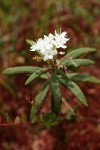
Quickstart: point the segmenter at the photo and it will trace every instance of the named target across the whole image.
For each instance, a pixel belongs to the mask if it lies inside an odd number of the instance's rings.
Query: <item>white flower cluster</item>
[[[42,56],[44,61],[48,60],[49,59],[53,59],[54,55],[57,55],[58,53],[57,48],[62,48],[64,49],[68,46],[64,45],[66,44],[66,42],[70,39],[66,37],[67,32],[62,32],[62,34],[60,29],[60,32],[57,33],[56,29],[55,31],[55,35],[54,35],[50,33],[47,37],[45,34],[43,39],[41,38],[36,41],[38,42],[36,42],[31,46],[30,51],[38,51],[40,52]]]

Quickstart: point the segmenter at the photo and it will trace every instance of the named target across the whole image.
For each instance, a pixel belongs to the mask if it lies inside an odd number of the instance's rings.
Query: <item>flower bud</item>
[[[60,55],[64,55],[66,53],[62,51],[59,52]]]

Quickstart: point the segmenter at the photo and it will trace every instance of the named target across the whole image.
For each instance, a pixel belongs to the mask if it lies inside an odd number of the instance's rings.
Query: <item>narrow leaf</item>
[[[60,82],[70,90],[85,106],[89,106],[88,105],[86,98],[78,85],[74,82],[70,80],[69,81],[65,79],[67,78],[63,77],[60,76],[59,81],[60,79]]]
[[[48,70],[44,68],[45,69],[40,69],[36,71],[26,80],[25,85],[27,85],[40,76],[45,72]]]
[[[35,101],[33,105],[32,106],[30,116],[30,121],[33,122],[34,122],[34,118],[35,116],[40,110],[43,105],[43,104],[45,101],[46,96],[49,89],[49,81],[46,81],[37,95],[35,99]]]
[[[70,91],[82,102],[85,106],[88,106],[88,104],[85,96],[78,85],[76,83],[72,81],[68,82],[68,85],[67,86]]]
[[[3,71],[3,74],[8,75],[18,74],[25,73],[32,73],[37,70],[42,69],[41,67],[27,66],[23,66],[25,67],[22,66],[20,67],[15,67],[9,68]]]
[[[45,74],[43,74],[39,77],[43,79],[48,79],[48,76]]]
[[[59,69],[56,70],[57,72],[60,76],[58,77],[62,77],[66,78],[67,82],[69,81],[69,77],[62,71]]]
[[[75,59],[78,58],[84,54],[91,53],[91,52],[95,52],[96,50],[97,49],[86,47],[82,47],[84,48],[79,48],[74,50],[70,52],[66,55],[64,56],[66,57],[70,57]],[[65,60],[67,58],[62,58],[62,60]]]
[[[67,59],[63,61],[63,63],[65,66],[67,66],[67,67],[75,67],[75,65],[74,64],[76,64],[79,67],[79,66],[87,66],[87,65],[93,65],[94,63],[92,60],[89,60],[89,59],[74,59],[73,62],[70,60]],[[75,62],[73,63],[73,62]],[[62,63],[62,62],[61,62]]]
[[[62,99],[61,94],[60,85],[58,79],[55,75],[52,75],[51,80],[51,85],[53,96],[53,98],[52,103],[53,101],[52,105],[52,109],[54,113],[58,115],[60,111],[61,107],[61,97]]]
[[[78,82],[85,82],[98,83],[99,85],[100,81],[100,80],[95,77],[88,74],[74,73],[69,73],[68,75],[71,80]]]
[[[85,48],[79,48],[72,51],[67,54],[66,56],[74,58],[79,58],[81,55],[93,52],[97,51],[96,50],[95,48],[91,48],[87,47]]]

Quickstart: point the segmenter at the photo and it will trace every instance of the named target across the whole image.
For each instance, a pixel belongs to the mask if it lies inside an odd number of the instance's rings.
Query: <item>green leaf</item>
[[[67,66],[67,67],[73,67],[74,66],[75,67],[75,64],[76,64],[76,66],[80,67],[79,66],[87,66],[87,65],[93,65],[94,64],[94,62],[88,59],[75,59],[71,61],[71,60],[69,60],[67,59],[63,61],[63,63],[65,66]],[[74,61],[72,62],[72,61]],[[61,63],[62,63],[62,62]],[[74,63],[73,63],[74,62]]]
[[[32,40],[26,39],[26,42],[31,45],[35,44],[36,43]]]
[[[45,74],[43,74],[39,77],[43,79],[48,79],[48,76]]]
[[[35,101],[33,105],[32,106],[30,116],[30,121],[33,122],[34,122],[35,115],[39,112],[42,106],[45,101],[46,96],[49,89],[49,81],[46,81],[37,95],[35,99]]]
[[[74,82],[73,81],[69,81],[67,86],[70,91],[82,102],[85,106],[88,106],[88,104],[85,96],[78,85]]]
[[[70,57],[75,59],[78,58],[84,54],[90,53],[91,52],[95,52],[97,50],[94,48],[85,47],[87,48],[82,47],[84,48],[79,48],[74,50],[70,52],[66,55],[64,56],[66,57]],[[67,58],[62,58],[65,59]]]
[[[59,69],[56,70],[59,75],[58,75],[59,78],[61,77],[61,78],[63,77],[66,78],[67,83],[69,81],[69,77],[62,71]],[[60,75],[60,76],[59,76]]]
[[[69,73],[68,75],[71,80],[78,82],[85,82],[98,83],[99,85],[100,81],[100,80],[95,77],[88,74],[74,73]]]
[[[51,85],[53,96],[52,105],[52,109],[55,114],[58,115],[60,111],[61,107],[61,97],[62,99],[61,93],[60,86],[57,76],[52,74],[51,81]]]
[[[3,71],[3,74],[8,75],[19,74],[28,73],[26,74],[31,74],[40,69],[43,69],[41,67],[29,66],[23,66],[25,67],[22,66],[20,67],[15,67],[9,68]],[[48,79],[48,76],[45,74],[43,74],[39,77],[43,79]]]
[[[42,69],[40,69],[36,71],[26,80],[25,85],[27,85],[40,76],[45,72],[48,70],[44,68]]]
[[[43,69],[41,67],[27,66],[23,66],[25,67],[22,66],[20,67],[15,67],[9,68],[3,71],[3,74],[8,75],[18,74],[27,73],[32,73],[40,69]]]
[[[70,90],[85,106],[89,106],[88,105],[86,98],[78,85],[74,82],[70,80],[68,82],[67,77],[66,79],[63,75],[62,77],[60,76],[59,78],[60,82]]]

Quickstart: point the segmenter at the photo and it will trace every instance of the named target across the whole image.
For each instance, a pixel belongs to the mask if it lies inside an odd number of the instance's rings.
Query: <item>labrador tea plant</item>
[[[66,50],[67,46],[65,45],[68,40],[69,42],[69,38],[67,38],[67,32],[61,32],[61,28],[59,32],[55,31],[54,35],[50,33],[48,36],[44,35],[44,37],[40,38],[36,41],[30,40],[25,40],[31,45],[30,50],[36,53],[36,55],[33,59],[38,62],[42,62],[43,66],[44,67],[29,66],[25,66],[9,68],[3,71],[4,74],[7,75],[20,74],[25,73],[30,75],[27,80],[26,79],[25,85],[31,84],[35,79],[41,78],[45,79],[45,83],[43,84],[41,89],[37,95],[32,106],[30,114],[30,121],[34,123],[34,119],[36,115],[37,116],[45,101],[47,94],[50,88],[51,94],[51,105],[52,103],[51,109],[53,113],[57,116],[58,116],[61,110],[62,100],[65,97],[62,97],[60,86],[62,85],[64,86],[74,94],[78,99],[83,104],[87,107],[88,103],[85,96],[78,85],[77,86],[77,82],[85,82],[100,83],[100,80],[96,79],[97,78],[88,74],[78,73],[73,73],[73,69],[74,70],[81,66],[93,65],[95,63],[91,60],[87,59],[80,59],[80,56],[91,52],[95,52],[94,48],[85,47],[76,49],[66,54]],[[62,49],[63,51],[60,50]]]

